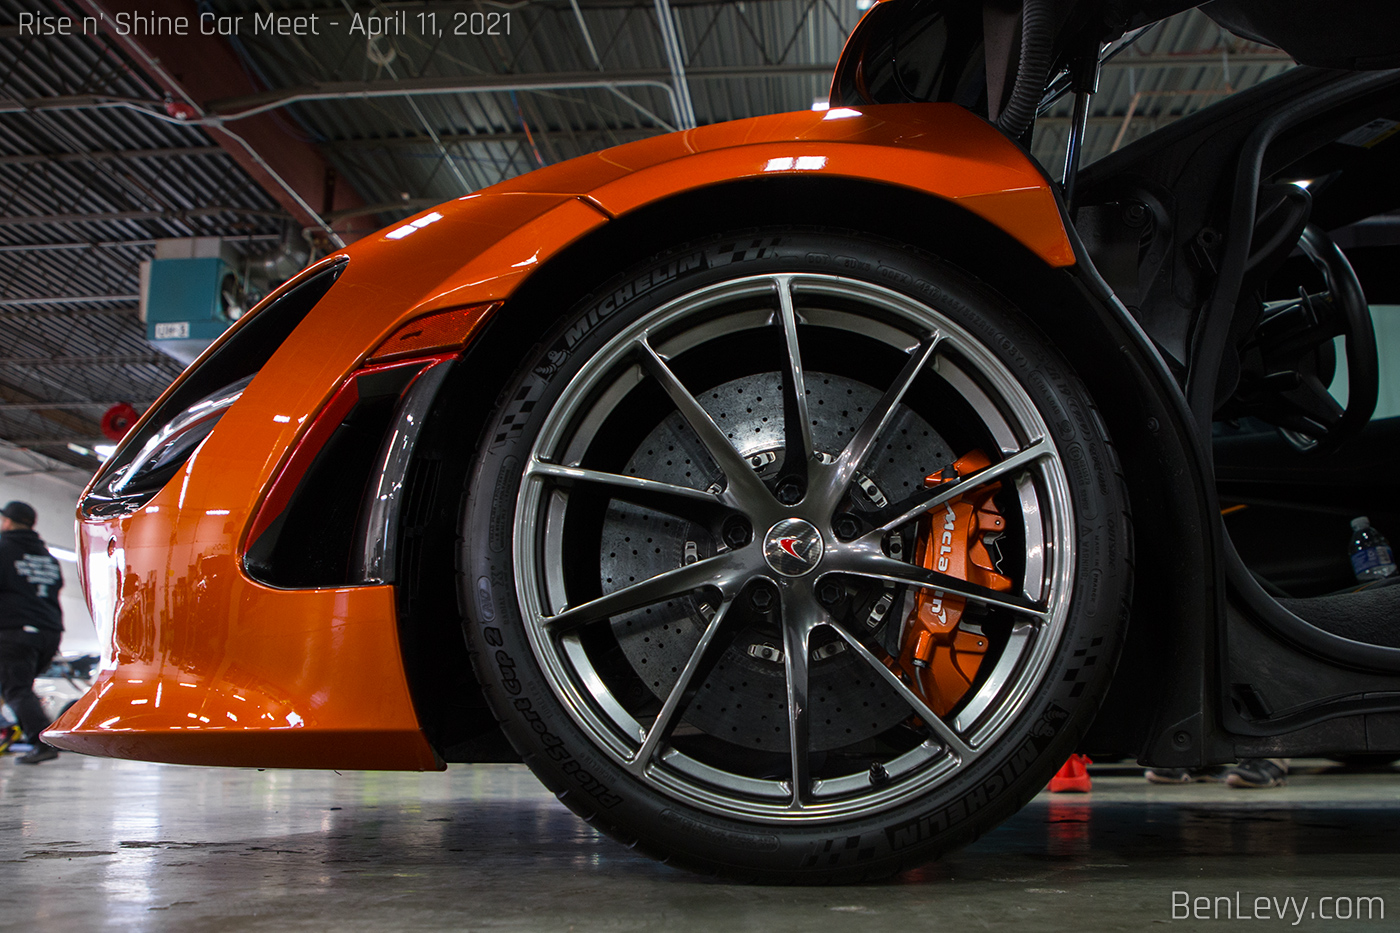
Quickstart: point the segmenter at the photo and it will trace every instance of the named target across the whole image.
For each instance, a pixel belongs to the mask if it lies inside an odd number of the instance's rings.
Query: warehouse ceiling
[[[555,0],[355,3],[326,0],[0,0],[0,442],[36,452],[36,469],[94,469],[103,412],[121,401],[143,410],[181,369],[147,342],[138,313],[139,271],[158,239],[216,236],[274,280],[314,256],[427,206],[586,152],[679,128],[809,107],[821,100],[843,42],[861,14],[854,0]],[[1107,67],[1090,118],[1084,157],[1089,160],[1290,66],[1278,51],[1239,40],[1194,11],[1163,23]],[[1070,103],[1062,100],[1038,121],[1034,152],[1053,175],[1062,166]],[[89,35],[34,36],[24,16],[89,18]],[[192,36],[159,35],[178,14],[190,17]],[[199,36],[199,13],[211,28],[239,34]],[[280,35],[252,28],[272,13]]]

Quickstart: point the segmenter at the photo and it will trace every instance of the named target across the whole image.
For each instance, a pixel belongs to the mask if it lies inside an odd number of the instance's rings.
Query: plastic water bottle
[[[1361,516],[1352,520],[1351,525],[1354,532],[1350,544],[1350,558],[1357,581],[1365,583],[1386,578],[1396,574],[1396,568],[1391,547],[1387,539],[1372,527],[1367,517]]]

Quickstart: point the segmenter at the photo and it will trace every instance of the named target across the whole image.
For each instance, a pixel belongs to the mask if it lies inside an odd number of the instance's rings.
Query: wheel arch
[[[1010,234],[957,203],[922,191],[866,179],[782,175],[734,180],[662,197],[597,227],[547,259],[513,291],[506,304],[464,354],[425,427],[425,450],[445,464],[436,480],[432,542],[455,541],[461,491],[478,438],[519,358],[573,305],[620,271],[648,259],[664,246],[723,232],[780,225],[830,228],[897,241],[935,255],[975,277],[1024,310],[1069,360],[1099,403],[1107,433],[1118,446],[1138,526],[1153,528],[1152,543],[1140,548],[1135,616],[1148,619],[1189,618],[1203,606],[1173,575],[1199,576],[1210,565],[1201,546],[1200,501],[1199,471],[1192,461],[1191,439],[1169,394],[1176,390],[1155,352],[1143,346],[1125,312],[1098,289],[1083,267],[1055,268]],[[450,669],[465,670],[465,647],[446,655],[441,638],[415,648],[412,637],[404,639],[405,660],[417,697],[446,696],[423,687]],[[420,702],[419,715],[430,738],[451,761],[453,726],[444,720],[461,703]],[[1112,744],[1129,744],[1134,754],[1149,740],[1151,710],[1136,708],[1111,726]],[[1134,627],[1145,637],[1130,637],[1126,664],[1160,649],[1151,625]],[[446,605],[445,593],[429,600],[436,618]],[[423,613],[405,612],[405,626],[423,625]],[[464,754],[491,754],[462,746]],[[1165,553],[1182,557],[1164,563]],[[483,704],[472,701],[489,720]]]

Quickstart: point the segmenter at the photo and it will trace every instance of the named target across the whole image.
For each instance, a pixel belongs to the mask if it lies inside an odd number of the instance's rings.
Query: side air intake
[[[81,506],[84,516],[107,517],[135,511],[156,495],[180,469],[197,445],[212,431],[222,415],[240,397],[244,388],[337,281],[347,263],[343,260],[329,265],[247,314],[178,380],[173,391],[125,438],[111,459],[102,467]]]

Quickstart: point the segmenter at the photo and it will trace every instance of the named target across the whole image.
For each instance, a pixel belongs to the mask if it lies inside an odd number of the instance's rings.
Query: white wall
[[[78,497],[90,477],[81,471],[28,452],[0,445],[0,506],[15,499],[29,503],[37,513],[36,530],[51,548],[75,552],[75,514]],[[79,584],[76,563],[59,554],[64,581],[60,601],[64,617],[65,633],[61,648],[63,654],[99,653],[97,634]]]

